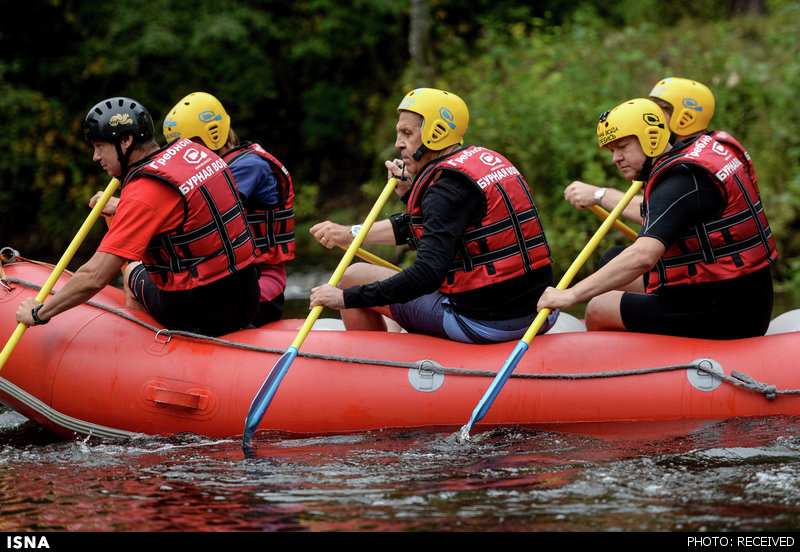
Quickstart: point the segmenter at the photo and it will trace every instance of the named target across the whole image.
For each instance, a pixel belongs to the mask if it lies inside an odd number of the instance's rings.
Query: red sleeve
[[[131,261],[141,260],[148,244],[154,235],[174,229],[183,222],[184,210],[183,201],[178,191],[167,184],[147,177],[141,177],[126,185],[121,194],[117,209],[108,232],[98,247],[98,251],[116,255]]]

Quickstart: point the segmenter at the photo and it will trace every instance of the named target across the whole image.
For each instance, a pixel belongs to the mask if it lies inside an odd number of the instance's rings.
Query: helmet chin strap
[[[412,156],[412,157],[415,161],[419,162],[421,158],[428,150],[428,149],[425,145],[421,145],[418,149]]]
[[[130,151],[133,146],[132,142],[127,151],[123,154],[120,141],[114,142],[114,143],[121,169],[120,178],[124,178],[127,172],[129,163],[130,155]]]
[[[648,179],[653,165],[653,158],[647,156],[645,161],[636,180],[645,181]]]

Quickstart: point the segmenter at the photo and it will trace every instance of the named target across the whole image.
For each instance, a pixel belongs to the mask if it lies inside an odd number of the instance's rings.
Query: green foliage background
[[[348,224],[365,215],[384,184],[383,160],[392,157],[397,104],[407,90],[421,86],[443,87],[464,97],[472,114],[466,141],[499,150],[520,168],[533,189],[560,274],[564,271],[597,227],[600,219],[570,207],[563,199],[563,189],[574,179],[626,189],[627,183],[595,141],[596,116],[629,98],[645,96],[662,76],[684,76],[711,86],[718,106],[711,127],[730,131],[747,147],[755,162],[761,192],[780,251],[775,280],[792,288],[800,284],[800,168],[800,116],[795,97],[800,85],[800,6],[788,0],[731,0],[716,2],[622,0],[614,3],[581,1],[427,0],[432,19],[429,66],[414,64],[409,57],[410,2],[395,0],[301,0],[293,2],[270,0],[129,0],[121,4],[91,0],[28,0],[3,22],[0,32],[0,246],[12,246],[28,257],[56,260],[87,214],[87,200],[108,182],[81,139],[81,123],[89,107],[108,96],[125,95],[143,102],[160,125],[167,110],[187,93],[201,89],[215,94],[226,106],[240,137],[260,142],[288,165],[296,184],[301,263],[320,261],[305,229],[324,218]],[[104,230],[98,226],[81,251],[89,256]],[[339,259],[325,251],[321,261],[335,264]],[[392,202],[385,214],[400,211],[399,201]]]

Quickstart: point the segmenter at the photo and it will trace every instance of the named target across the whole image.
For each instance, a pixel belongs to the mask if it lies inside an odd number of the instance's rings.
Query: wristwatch
[[[605,194],[606,194],[607,188],[600,188],[594,192],[594,197],[595,205],[599,206]]]
[[[350,232],[351,236],[356,237],[360,231],[362,227],[362,225],[356,224],[351,227]]]
[[[38,316],[38,311],[44,306],[42,302],[32,309],[31,314],[35,325],[42,325],[48,323],[50,319],[45,320],[41,320]]]

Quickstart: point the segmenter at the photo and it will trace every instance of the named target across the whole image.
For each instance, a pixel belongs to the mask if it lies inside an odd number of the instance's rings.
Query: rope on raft
[[[800,395],[800,390],[778,390],[775,385],[760,382],[748,375],[734,370],[730,376],[716,372],[699,363],[607,372],[571,374],[527,374],[511,373],[509,377],[525,379],[562,379],[566,380],[593,379],[649,374],[679,370],[694,369],[704,372],[734,385],[762,394],[769,400],[774,400],[777,395]],[[117,309],[87,300],[86,304],[111,313],[151,330],[158,336],[178,336],[207,341],[238,349],[275,354],[284,354],[284,349],[257,346],[191,332],[158,328]],[[297,351],[299,356],[312,359],[331,360],[340,362],[414,369],[421,369],[419,361],[414,363],[375,359],[367,359],[337,355]],[[486,370],[479,370],[425,365],[425,370],[447,374],[489,377],[495,377],[497,372]],[[14,278],[6,278],[6,282],[14,283],[37,290],[42,289],[40,285]]]

